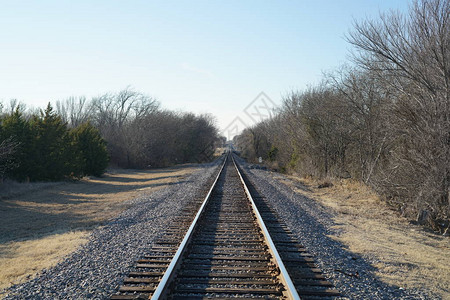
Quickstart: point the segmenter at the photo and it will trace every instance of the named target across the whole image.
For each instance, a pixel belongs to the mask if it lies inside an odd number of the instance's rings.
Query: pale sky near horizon
[[[74,96],[94,97],[109,92],[116,92],[129,86],[135,90],[156,98],[164,108],[202,113],[211,113],[217,117],[219,127],[224,128],[237,117],[244,119],[243,111],[262,91],[276,104],[281,103],[282,96],[293,90],[301,90],[320,81],[323,71],[331,71],[348,60],[350,45],[343,39],[355,20],[378,17],[379,13],[392,9],[406,12],[408,0],[276,1],[23,1],[0,1],[0,101],[6,102],[14,98],[32,107],[44,107],[48,103]],[[251,120],[244,121],[251,125]]]

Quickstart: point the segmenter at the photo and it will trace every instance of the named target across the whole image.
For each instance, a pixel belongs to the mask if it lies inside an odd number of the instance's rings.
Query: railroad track
[[[295,239],[285,224],[280,221],[275,212],[271,210],[265,198],[260,195],[236,164],[231,153],[229,154],[203,200],[197,198],[185,208],[183,212],[167,230],[165,235],[152,246],[151,251],[138,261],[116,294],[112,295],[111,299],[181,299],[230,298],[295,299],[328,299],[340,295],[324,277],[314,263],[313,259]]]

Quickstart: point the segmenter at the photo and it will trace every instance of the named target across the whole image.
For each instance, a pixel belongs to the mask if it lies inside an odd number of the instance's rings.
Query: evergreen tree
[[[73,167],[73,163],[71,159],[74,156],[72,147],[70,142],[70,138],[67,126],[63,121],[61,117],[54,112],[52,107],[49,103],[46,109],[40,117],[34,116],[31,122],[36,139],[36,144],[34,156],[36,164],[34,171],[29,177],[33,180],[59,180],[71,174]]]
[[[8,140],[12,141],[16,144],[16,148],[12,156],[11,161],[15,167],[7,172],[7,176],[20,180],[26,180],[33,171],[33,168],[35,164],[35,158],[33,153],[35,142],[30,124],[24,117],[18,107],[13,113],[4,117],[2,121],[2,129],[0,135],[0,140],[4,141]]]
[[[88,175],[101,176],[107,167],[109,159],[105,141],[101,136],[99,131],[89,122],[87,122],[80,125],[71,131],[72,141],[76,151],[79,156],[77,159],[80,163],[80,170],[82,175]]]

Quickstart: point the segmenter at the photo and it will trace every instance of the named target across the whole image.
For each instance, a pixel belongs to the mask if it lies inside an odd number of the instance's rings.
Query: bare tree
[[[115,94],[106,94],[92,99],[91,107],[91,111],[93,122],[99,129],[108,142],[108,147],[111,157],[111,161],[128,168],[131,164],[130,147],[133,143],[134,132],[137,132],[138,128],[132,128],[139,123],[135,121],[145,117],[158,110],[159,106],[158,102],[152,98],[143,94],[136,92],[129,88],[127,88]]]
[[[14,113],[17,109],[18,110],[23,113],[26,111],[26,106],[25,104],[21,102],[16,99],[10,99],[9,104],[9,106],[8,111],[5,112],[10,114]]]
[[[340,105],[340,112],[345,112],[343,120],[351,133],[349,135],[350,141],[349,146],[347,151],[348,163],[347,169],[354,178],[360,179],[367,184],[369,183],[374,172],[379,165],[381,159],[388,150],[389,144],[390,131],[384,126],[386,123],[386,116],[390,113],[387,109],[390,98],[390,94],[371,72],[366,71],[352,67],[345,66],[333,73],[325,75],[327,79],[333,87],[338,92]],[[339,111],[336,111],[336,117],[340,117]]]
[[[128,121],[142,117],[155,111],[159,108],[158,102],[154,99],[138,92],[136,92],[129,88],[127,88],[115,94],[106,94],[92,99],[91,110],[95,120],[100,125],[106,125],[120,128],[125,125]]]
[[[83,123],[87,122],[91,116],[91,107],[88,102],[85,96],[79,97],[70,97],[63,101],[56,101],[56,111],[61,117],[69,126],[73,128],[78,126]]]
[[[297,172],[303,175],[324,176],[350,176],[373,186],[389,201],[398,205],[402,212],[410,216],[428,216],[428,222],[437,229],[437,223],[449,224],[450,208],[450,56],[450,0],[421,0],[413,2],[408,15],[393,12],[382,14],[378,20],[368,20],[356,23],[347,40],[356,47],[354,58],[356,66],[347,67],[325,76],[326,81],[303,92],[293,92],[286,96],[276,116],[245,131],[234,139],[243,152],[251,159],[268,151],[267,156],[274,157],[282,169]]]
[[[408,17],[396,12],[382,15],[379,21],[366,21],[355,24],[355,28],[347,38],[359,51],[355,58],[359,65],[375,73],[384,84],[391,87],[396,94],[391,106],[393,114],[390,125],[396,133],[398,140],[392,156],[392,163],[385,173],[385,184],[390,185],[390,189],[403,197],[414,199],[416,208],[430,210],[435,217],[447,218],[450,213],[450,0],[421,0],[413,3]]]

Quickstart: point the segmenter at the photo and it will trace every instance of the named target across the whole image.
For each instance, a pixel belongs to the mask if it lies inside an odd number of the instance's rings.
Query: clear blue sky
[[[390,0],[230,1],[12,1],[0,1],[0,100],[7,102],[13,97],[33,107],[44,107],[47,103],[73,96],[95,96],[108,92],[118,91],[128,86],[158,99],[165,108],[214,114],[220,127],[226,127],[262,90],[277,104],[289,90],[300,90],[320,80],[322,71],[332,70],[347,60],[350,47],[343,38],[355,20],[377,17],[380,11],[392,9],[407,10],[409,0]]]

